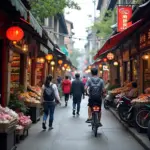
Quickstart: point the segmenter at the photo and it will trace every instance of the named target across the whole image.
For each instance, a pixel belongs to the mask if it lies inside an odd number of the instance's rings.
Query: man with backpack
[[[76,78],[72,83],[71,91],[71,95],[73,95],[73,116],[75,116],[75,112],[78,116],[80,111],[80,106],[82,95],[84,100],[84,86],[81,80],[80,79],[80,74],[76,73],[78,74],[75,74],[75,78]],[[76,104],[77,106],[77,112],[76,109]]]
[[[49,114],[49,129],[53,129],[52,125],[53,123],[54,117],[54,113],[56,102],[55,100],[57,100],[58,103],[60,103],[60,98],[56,84],[53,84],[52,81],[52,75],[48,75],[46,78],[46,80],[42,87],[41,103],[43,104],[44,109],[44,113],[42,127],[45,131],[46,129],[46,122]]]
[[[88,119],[85,121],[88,123],[90,123],[92,118],[92,109],[91,109],[93,106],[95,104],[101,107],[102,101],[102,95],[104,91],[104,83],[102,79],[101,79],[97,76],[98,74],[98,69],[94,68],[92,68],[91,71],[92,77],[88,80],[86,84],[85,89],[86,91],[88,88],[89,93],[88,91],[89,96],[88,111]],[[100,110],[99,119],[100,121],[101,119],[101,112]],[[100,124],[101,126],[101,123]]]

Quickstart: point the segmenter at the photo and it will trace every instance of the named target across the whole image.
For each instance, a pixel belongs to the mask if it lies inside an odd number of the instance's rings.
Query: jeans
[[[69,94],[64,94],[65,98],[65,102],[67,102],[69,99]]]
[[[44,103],[44,109],[43,122],[47,122],[46,121],[49,114],[49,123],[52,123],[54,119],[54,115],[55,105],[54,103],[50,103],[46,102],[48,103]]]
[[[77,100],[79,101],[73,101],[73,110],[76,110],[76,104],[77,106],[77,113],[81,112],[80,111],[80,108],[81,100]]]

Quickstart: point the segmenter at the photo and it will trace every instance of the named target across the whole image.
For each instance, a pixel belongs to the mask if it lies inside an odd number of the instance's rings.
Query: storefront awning
[[[69,53],[68,52],[67,48],[64,46],[60,46],[61,51],[62,51],[67,57]]]
[[[140,27],[143,22],[143,19],[142,19],[138,21],[133,24],[127,29],[115,35],[110,37],[103,46],[97,53],[94,57],[94,61],[95,60],[101,55],[107,52],[113,48],[119,45],[125,38],[131,34],[139,27]]]
[[[30,11],[29,14],[30,21],[29,21],[31,26],[36,30],[38,34],[42,37],[42,28],[34,17]]]
[[[21,0],[8,0],[11,2],[12,6],[14,6],[15,7],[17,11],[19,11],[22,17],[25,17],[23,18],[27,20],[27,18],[28,14],[27,16],[27,10],[23,3],[22,4]]]
[[[48,54],[49,51],[48,50],[43,44],[40,44],[40,50],[46,54]]]

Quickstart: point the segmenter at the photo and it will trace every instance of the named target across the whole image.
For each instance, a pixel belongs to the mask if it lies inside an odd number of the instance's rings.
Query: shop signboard
[[[132,22],[128,22],[132,15],[132,7],[130,6],[118,6],[118,10],[117,8],[118,12],[118,18],[117,22],[118,26],[118,32],[121,32],[126,29],[132,25]]]

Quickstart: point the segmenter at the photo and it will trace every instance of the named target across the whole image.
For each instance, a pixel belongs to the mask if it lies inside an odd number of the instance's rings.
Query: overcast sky
[[[65,18],[70,21],[73,22],[74,26],[74,30],[73,30],[75,33],[74,37],[78,37],[82,39],[86,39],[87,34],[86,29],[86,28],[91,26],[93,22],[94,18],[94,7],[93,0],[76,0],[74,1],[78,2],[81,8],[81,10],[74,10],[66,9],[65,12],[66,12],[65,14]],[[86,40],[74,40],[75,42],[75,48],[78,48],[83,49],[86,42]],[[96,8],[97,6],[97,1],[99,0],[96,0]],[[90,19],[89,15],[93,16]],[[97,10],[97,17],[99,12]],[[69,14],[66,13],[70,12],[69,13]]]

